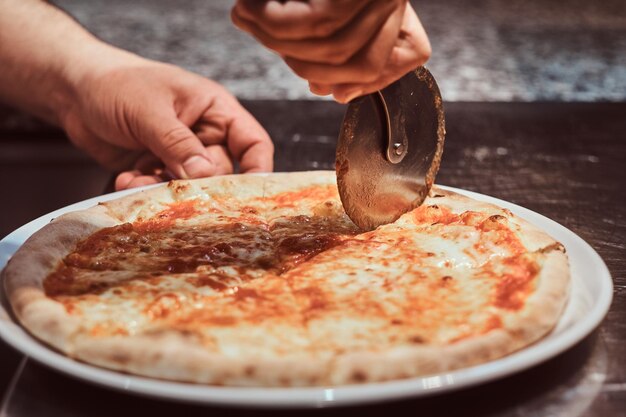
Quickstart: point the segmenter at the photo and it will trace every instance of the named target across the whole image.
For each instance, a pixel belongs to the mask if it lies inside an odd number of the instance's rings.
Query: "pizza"
[[[345,214],[339,200],[334,171],[266,175],[234,175],[195,180],[177,180],[84,210],[62,215],[33,235],[14,255],[3,272],[5,288],[16,317],[33,336],[71,358],[105,368],[160,379],[229,386],[311,386],[353,384],[408,378],[476,365],[510,354],[544,337],[556,325],[567,299],[569,283],[568,261],[563,246],[542,231],[503,208],[434,187],[424,204],[391,223],[370,231],[360,231]]]

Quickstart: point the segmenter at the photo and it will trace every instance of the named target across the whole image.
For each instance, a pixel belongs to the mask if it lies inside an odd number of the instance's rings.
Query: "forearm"
[[[89,33],[70,17],[58,9],[40,0],[0,0],[0,100],[12,106],[20,108],[57,125],[61,124],[64,112],[68,108],[76,93],[76,89],[87,74],[104,71],[110,66],[125,60],[140,59],[133,55],[112,47],[102,42]]]

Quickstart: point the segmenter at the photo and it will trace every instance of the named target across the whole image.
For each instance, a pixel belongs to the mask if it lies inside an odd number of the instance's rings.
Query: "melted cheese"
[[[325,185],[295,192],[288,191],[260,196],[254,193],[236,201],[227,195],[182,187],[179,194],[193,199],[163,204],[148,217],[133,215],[134,222],[98,232],[79,246],[45,282],[47,294],[63,303],[70,314],[81,316],[86,330],[94,337],[129,335],[173,328],[196,334],[208,349],[235,356],[251,353],[269,356],[304,350],[316,355],[355,349],[377,350],[392,346],[422,344],[445,345],[482,334],[502,326],[501,314],[521,308],[533,285],[538,266],[524,255],[525,249],[503,219],[474,212],[454,213],[445,206],[423,206],[404,216],[395,223],[361,235],[340,209],[336,188]]]

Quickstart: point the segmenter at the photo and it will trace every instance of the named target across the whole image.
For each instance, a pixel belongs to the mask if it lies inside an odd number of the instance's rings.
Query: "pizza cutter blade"
[[[438,170],[443,150],[445,131],[443,107],[439,89],[431,73],[423,67],[419,67],[381,91],[357,98],[350,103],[344,117],[336,151],[336,169],[339,192],[346,213],[357,226],[369,230],[394,221],[404,213],[420,205],[427,196]]]

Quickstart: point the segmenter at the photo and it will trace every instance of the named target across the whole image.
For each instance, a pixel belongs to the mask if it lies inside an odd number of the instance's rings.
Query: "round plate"
[[[445,373],[383,383],[333,387],[289,388],[243,388],[221,387],[172,382],[127,375],[75,361],[49,348],[34,338],[18,325],[11,314],[3,290],[0,311],[0,336],[7,343],[32,358],[59,371],[94,383],[128,392],[185,402],[242,406],[293,407],[318,407],[357,404],[387,400],[431,395],[483,383],[515,373],[545,361],[572,346],[594,330],[606,314],[612,300],[612,280],[608,270],[599,255],[584,241],[570,230],[543,216],[511,203],[476,193],[448,187],[441,187],[475,199],[504,207],[542,229],[564,245],[569,256],[572,278],[570,298],[564,312],[555,329],[540,341],[520,351],[500,359],[476,366]],[[98,203],[132,193],[136,189],[106,195],[74,204],[41,217],[21,227],[0,241],[0,268],[4,267],[9,258],[29,236],[45,225],[52,219],[66,212],[87,208]]]

